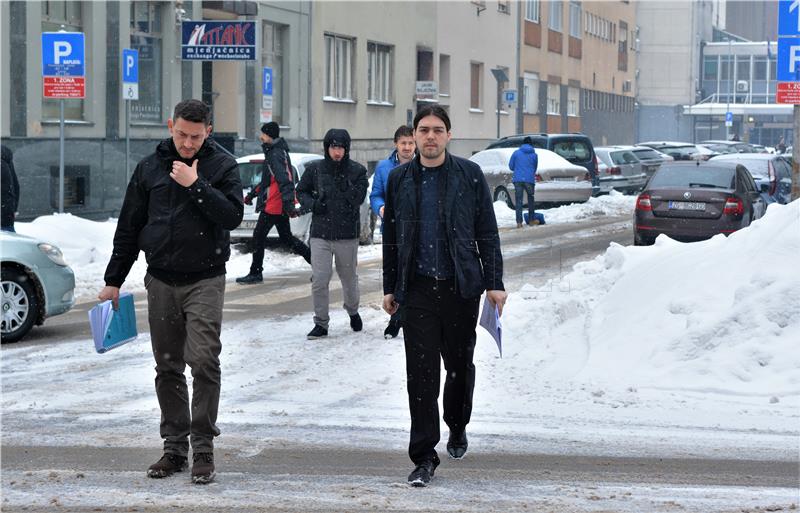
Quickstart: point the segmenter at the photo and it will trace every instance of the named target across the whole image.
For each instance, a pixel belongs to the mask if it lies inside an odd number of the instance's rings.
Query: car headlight
[[[46,243],[38,244],[38,248],[53,262],[57,265],[66,267],[67,264],[64,258],[63,254],[59,248],[53,245]]]

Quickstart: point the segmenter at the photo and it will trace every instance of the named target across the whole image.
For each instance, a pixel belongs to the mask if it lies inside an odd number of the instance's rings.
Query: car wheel
[[[505,187],[498,187],[495,191],[494,197],[494,201],[501,201],[505,202],[507,206],[511,209],[515,209],[512,201],[510,195]]]
[[[33,326],[37,317],[39,306],[39,299],[36,293],[36,287],[28,275],[14,269],[3,269],[1,281],[2,295],[2,308],[0,324],[0,333],[3,343],[9,343],[16,342],[25,336]]]

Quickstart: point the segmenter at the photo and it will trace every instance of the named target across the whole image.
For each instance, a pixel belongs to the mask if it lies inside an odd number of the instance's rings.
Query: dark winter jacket
[[[503,264],[497,225],[491,197],[486,180],[480,167],[471,161],[453,156],[447,152],[442,172],[446,172],[443,210],[447,241],[453,261],[457,288],[462,298],[476,298],[486,290],[505,290],[502,279]],[[418,156],[411,161],[392,170],[387,185],[384,215],[383,252],[383,286],[385,294],[394,294],[396,301],[402,305],[405,301],[409,280],[413,279],[416,242],[418,235],[418,200],[415,176],[420,172],[421,165]]]
[[[535,177],[538,166],[538,156],[533,146],[529,144],[523,144],[517,150],[513,152],[509,162],[509,168],[513,173],[512,182],[522,182],[535,184]]]
[[[262,168],[261,181],[248,195],[248,197],[257,197],[256,212],[265,212],[277,215],[295,213],[295,183],[289,151],[289,147],[283,138],[278,137],[271,145],[264,144],[265,160]]]
[[[350,137],[347,131],[342,129],[331,129],[326,134],[323,141],[324,149],[324,159],[309,163],[297,187],[298,196],[303,208],[312,210],[311,237],[332,240],[358,239],[360,230],[360,207],[366,196],[368,185],[366,170],[362,165],[349,159]],[[345,146],[344,158],[339,163],[330,158],[328,150],[334,139]]]
[[[160,280],[175,285],[188,284],[225,273],[225,264],[230,254],[229,230],[236,228],[241,222],[243,215],[242,186],[235,160],[215,147],[208,139],[191,162],[180,157],[171,139],[166,139],[159,144],[156,151],[138,163],[127,189],[114,238],[114,249],[105,274],[105,284],[120,287],[141,250],[145,253],[149,273]],[[194,159],[198,160],[198,180],[189,187],[183,187],[170,177],[173,161],[180,160],[191,166]]]
[[[2,195],[0,207],[0,225],[4,227],[14,226],[15,214],[18,208],[20,189],[13,162],[13,154],[9,147],[1,146],[0,151],[2,155],[2,176],[0,176],[0,187],[2,190]]]

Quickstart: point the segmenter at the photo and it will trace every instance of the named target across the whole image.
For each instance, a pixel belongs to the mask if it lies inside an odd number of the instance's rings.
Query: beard
[[[441,155],[445,150],[445,146],[427,147],[423,146],[420,151],[421,155],[429,159],[435,159]]]

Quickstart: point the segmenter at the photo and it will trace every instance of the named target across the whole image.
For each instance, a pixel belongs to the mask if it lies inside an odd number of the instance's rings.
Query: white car
[[[536,204],[545,203],[561,204],[586,202],[592,196],[592,187],[588,172],[584,167],[573,164],[552,151],[536,148],[538,163],[534,200]],[[504,201],[510,208],[514,209],[515,192],[512,180],[513,173],[508,166],[511,156],[518,148],[497,148],[480,151],[471,156],[470,160],[480,165],[487,179],[494,201]]]
[[[263,153],[257,153],[237,158],[243,189],[245,195],[254,187],[260,183],[264,159]],[[259,215],[255,210],[255,199],[252,205],[245,205],[245,211],[242,223],[235,229],[230,232],[231,242],[251,244],[253,232]],[[370,227],[369,189],[360,210],[360,222],[361,228],[359,240],[360,244],[372,244],[372,231]],[[309,213],[289,220],[293,235],[306,243],[310,237],[311,214]],[[290,152],[290,158],[299,180],[305,171],[307,165],[312,162],[323,159],[322,155],[306,153],[298,153]],[[277,229],[273,227],[268,235],[273,234],[277,237]]]

